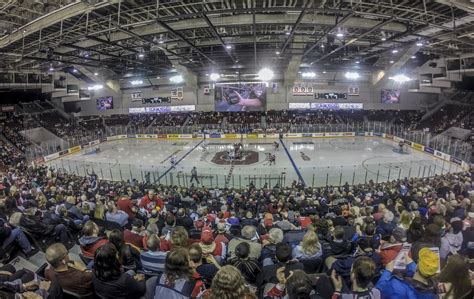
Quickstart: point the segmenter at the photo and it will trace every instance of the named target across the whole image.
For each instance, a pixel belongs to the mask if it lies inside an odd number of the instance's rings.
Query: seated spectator
[[[298,229],[295,225],[288,220],[288,212],[282,212],[281,215],[282,219],[274,224],[282,230],[286,232],[287,231],[294,230]]]
[[[267,290],[264,290],[264,298],[289,298],[293,299],[306,298],[310,299],[329,298],[333,293],[333,288],[329,279],[326,275],[322,275],[313,280],[304,271],[300,270],[289,271],[289,274],[286,274],[285,268],[282,267],[277,270],[278,283],[272,287],[272,285],[268,286]]]
[[[37,213],[37,208],[31,207],[26,209],[24,214],[20,217],[20,223],[21,227],[39,239],[58,239],[63,244],[69,244],[69,240],[66,228],[63,224],[53,225],[49,225],[45,223],[42,219]]]
[[[322,248],[317,235],[315,232],[309,231],[304,236],[302,242],[293,249],[293,258],[298,260],[311,259],[318,258],[322,256]]]
[[[332,270],[335,270],[337,275],[341,276],[346,286],[351,287],[351,269],[353,269],[353,265],[356,260],[361,257],[365,257],[370,258],[375,266],[374,273],[379,273],[382,268],[382,265],[380,255],[374,250],[370,246],[368,240],[364,239],[360,239],[357,246],[356,250],[354,254],[337,259],[332,265]]]
[[[333,238],[330,242],[330,255],[333,256],[342,256],[350,254],[352,251],[352,245],[350,241],[345,239],[344,238],[345,232],[343,227],[341,226],[336,226],[334,229],[333,234]]]
[[[392,233],[389,241],[382,244],[380,248],[380,255],[383,267],[385,266],[390,262],[395,259],[395,258],[403,247],[403,244],[406,240],[406,234],[404,230],[400,227],[396,227],[396,228],[392,230]]]
[[[139,219],[134,219],[132,223],[132,226],[131,230],[125,229],[123,233],[125,242],[133,245],[138,248],[143,248],[144,229],[143,225],[143,221]]]
[[[219,270],[213,280],[212,283],[211,289],[207,290],[203,298],[208,299],[252,299],[257,298],[250,290],[246,285],[244,280],[241,275],[238,269],[230,265],[226,265]]]
[[[121,268],[119,253],[116,248],[112,243],[107,243],[96,252],[94,261],[93,280],[93,284],[95,292],[100,298],[107,299],[132,299],[139,298],[145,294],[146,288],[144,279],[144,275],[140,274],[136,275],[131,271],[123,272]]]
[[[109,201],[107,204],[107,212],[105,216],[106,220],[109,221],[114,222],[121,226],[122,227],[126,226],[128,223],[128,214],[123,211],[117,209],[116,205],[113,201]]]
[[[160,239],[157,234],[153,234],[148,237],[147,244],[148,251],[142,251],[140,254],[140,258],[143,270],[155,273],[164,273],[165,267],[166,252],[160,251]]]
[[[331,274],[331,279],[334,285],[335,289],[332,299],[353,298],[376,299],[382,298],[381,291],[373,287],[372,282],[377,272],[377,268],[373,260],[368,257],[363,256],[355,258],[350,271],[350,281],[351,289],[344,288],[344,283],[342,278],[336,274],[334,269]]]
[[[119,230],[114,230],[110,232],[108,239],[110,243],[114,245],[118,252],[121,261],[121,265],[125,268],[134,270],[138,269],[138,270],[142,269],[140,258],[140,254],[139,249],[132,247],[134,245],[126,244],[123,237],[123,233]]]
[[[447,263],[441,271],[441,273],[434,278],[437,283],[437,288],[440,298],[457,298],[461,299],[465,298],[469,298],[469,295],[472,295],[472,286],[470,276],[469,267],[469,263],[467,259],[459,255],[453,255],[448,257]]]
[[[240,220],[240,225],[243,227],[248,225],[256,227],[258,226],[258,221],[253,217],[253,213],[251,211],[247,211],[244,218]]]
[[[235,249],[238,244],[242,242],[248,243],[250,247],[250,252],[249,256],[255,258],[259,259],[262,250],[261,246],[257,241],[256,229],[252,226],[244,226],[241,231],[241,237],[236,237],[229,241],[228,255],[231,257],[235,257]]]
[[[417,265],[407,256],[408,261],[407,270],[414,273],[413,277],[407,277],[400,279],[398,275],[393,274],[393,261],[387,264],[386,268],[376,285],[376,288],[380,290],[384,298],[390,299],[401,298],[422,298],[424,299],[437,298],[436,291],[436,286],[433,280],[433,278],[438,269],[440,260],[436,253],[425,247],[419,251],[419,260]]]
[[[377,228],[376,233],[381,235],[382,239],[386,239],[387,238],[391,235],[392,231],[396,226],[394,222],[394,214],[390,211],[385,209],[382,220],[378,225]]]
[[[237,268],[241,273],[243,277],[248,283],[253,285],[257,282],[257,278],[261,271],[261,265],[256,258],[249,257],[250,251],[250,245],[246,242],[240,242],[235,249],[235,257],[228,259],[227,264],[231,265]]]
[[[2,251],[12,244],[16,246],[20,247],[24,254],[28,257],[32,254],[32,247],[29,241],[21,229],[12,227],[6,220],[0,217],[0,246],[1,250],[0,253],[6,254]]]
[[[206,258],[209,256],[215,257],[218,262],[222,262],[226,258],[227,248],[225,244],[221,242],[215,242],[212,231],[210,227],[207,226],[202,229],[199,245],[201,248],[203,256]]]
[[[164,207],[164,204],[162,200],[157,196],[155,194],[153,190],[149,190],[147,194],[142,198],[140,202],[139,207],[146,210],[149,213],[153,210],[157,208],[162,211]]]
[[[197,272],[204,282],[206,287],[210,287],[213,278],[217,272],[219,270],[220,266],[217,262],[212,255],[204,256],[201,247],[195,243],[191,245],[189,251],[190,261],[190,265],[192,269]]]
[[[421,241],[424,235],[424,228],[422,219],[418,216],[413,219],[408,230],[407,231],[407,240],[409,243],[413,243],[416,241]]]
[[[284,267],[286,271],[290,271],[298,269],[303,270],[304,268],[303,264],[297,261],[292,260],[292,249],[289,244],[281,243],[276,244],[276,258],[277,262],[273,265],[263,266],[262,271],[257,280],[257,286],[263,286],[267,283],[271,283],[274,284],[278,283],[277,274],[277,269]]]
[[[94,258],[94,255],[98,248],[99,248],[108,242],[105,237],[99,237],[99,228],[95,222],[89,220],[85,224],[82,230],[83,236],[79,238],[79,242],[82,254],[87,258]]]
[[[181,226],[188,230],[192,229],[194,227],[194,223],[191,217],[190,217],[186,214],[186,210],[184,208],[180,208],[176,214],[176,226]]]
[[[224,243],[227,246],[229,242],[229,240],[226,235],[226,224],[222,222],[218,222],[220,223],[217,223],[217,229],[216,233],[217,233],[214,240],[216,242]]]
[[[418,253],[420,249],[425,247],[430,248],[435,247],[440,248],[441,244],[441,229],[438,225],[434,224],[429,224],[425,229],[423,235],[421,239],[417,240],[412,244],[411,251],[411,257],[416,264],[418,261]]]
[[[444,261],[448,255],[453,255],[458,254],[461,248],[463,241],[463,235],[462,233],[463,223],[461,219],[457,217],[452,217],[448,226],[448,230],[442,238],[441,237],[440,258]]]
[[[120,197],[117,202],[117,208],[120,210],[125,212],[128,216],[128,220],[133,220],[135,217],[138,211],[137,207],[135,206],[133,202],[127,194],[123,193]]]
[[[47,248],[45,255],[47,261],[51,267],[45,271],[45,278],[51,281],[56,282],[65,290],[73,292],[79,295],[84,295],[89,294],[93,291],[92,280],[93,276],[91,272],[86,270],[86,268],[78,263],[69,260],[68,251],[64,245],[59,243],[55,243]]]
[[[198,274],[194,275],[190,266],[189,254],[187,249],[183,248],[177,248],[167,253],[165,268],[165,273],[153,277],[147,280],[146,285],[146,298],[149,299],[153,298],[157,299],[166,298],[176,298],[180,296],[179,298],[195,298],[201,295],[204,290],[204,286],[203,282],[199,280]]]
[[[276,254],[276,244],[281,243],[283,240],[284,234],[283,236],[283,231],[279,228],[271,228],[268,234],[268,239],[263,241],[264,246],[263,246],[259,260],[262,265],[265,266],[274,264],[277,262],[276,259],[275,252]]]

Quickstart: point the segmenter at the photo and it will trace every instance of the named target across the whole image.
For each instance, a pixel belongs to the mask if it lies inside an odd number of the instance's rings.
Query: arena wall
[[[298,96],[293,94],[292,88],[281,86],[278,87],[275,94],[271,88],[267,88],[267,110],[277,110],[288,109],[288,103],[293,102],[340,102],[363,103],[365,109],[380,109],[413,110],[427,107],[434,103],[438,100],[438,94],[425,94],[408,92],[408,88],[402,88],[391,85],[387,85],[380,87],[375,87],[368,83],[356,84],[359,88],[359,96],[348,96],[348,100],[315,100],[313,96]],[[144,104],[139,100],[132,100],[131,93],[141,92],[142,98],[161,97],[170,97],[173,87],[169,86],[165,86],[157,89],[149,88],[141,88],[122,90],[122,93],[117,93],[107,87],[95,93],[90,100],[78,102],[81,109],[80,116],[103,114],[107,115],[128,113],[128,108],[154,106],[183,105],[195,105],[196,111],[214,111],[214,90],[210,89],[210,94],[206,95],[203,88],[195,89],[188,87],[183,87],[183,100],[177,100],[173,99],[171,103],[153,104]],[[401,89],[400,104],[382,104],[380,100],[381,96],[381,88]],[[315,92],[334,92],[347,93],[350,83],[337,83],[333,85],[323,84],[313,84]],[[114,109],[103,111],[97,110],[95,99],[102,96],[114,96]]]

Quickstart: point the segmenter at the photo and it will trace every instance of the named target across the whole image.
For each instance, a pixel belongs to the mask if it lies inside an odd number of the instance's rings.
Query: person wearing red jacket
[[[147,195],[144,196],[140,202],[139,207],[143,208],[149,212],[150,212],[158,206],[159,206],[161,211],[165,207],[163,202],[159,197],[155,195],[153,190],[149,190]]]

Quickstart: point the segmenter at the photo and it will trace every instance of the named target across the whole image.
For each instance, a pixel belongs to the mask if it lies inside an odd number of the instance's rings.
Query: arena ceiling
[[[165,75],[174,69],[183,67],[200,75],[214,70],[221,72],[238,72],[253,71],[262,66],[270,66],[280,72],[297,71],[304,67],[322,70],[357,68],[369,72],[373,70],[405,65],[415,55],[437,55],[443,57],[455,57],[472,54],[474,47],[474,4],[472,0],[305,0],[125,0],[98,1],[90,0],[77,1],[68,0],[0,0],[0,70],[37,70],[46,71],[71,66],[83,66],[92,72],[101,71],[119,78],[137,75]]]

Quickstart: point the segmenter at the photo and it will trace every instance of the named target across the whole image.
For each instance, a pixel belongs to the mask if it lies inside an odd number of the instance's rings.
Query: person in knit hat
[[[426,247],[419,250],[419,260],[417,266],[407,255],[406,258],[408,264],[406,269],[408,273],[414,273],[413,277],[401,277],[393,274],[393,261],[388,264],[376,285],[376,288],[380,290],[384,299],[406,298],[429,299],[433,299],[437,298],[436,290],[436,286],[432,279],[439,270],[439,265],[440,261],[438,253]]]
[[[201,234],[201,238],[199,244],[202,250],[202,254],[205,258],[210,255],[215,257],[218,262],[220,262],[224,260],[227,251],[226,244],[222,242],[215,242],[213,234],[211,227],[205,226],[202,230]]]

